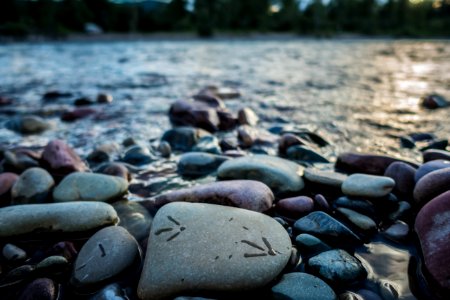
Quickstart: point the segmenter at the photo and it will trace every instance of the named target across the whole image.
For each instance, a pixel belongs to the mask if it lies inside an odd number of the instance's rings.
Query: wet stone
[[[69,263],[67,259],[65,257],[61,256],[50,256],[39,262],[36,266],[36,271],[38,271],[42,273],[47,275],[52,274],[56,274],[60,273],[69,269]]]
[[[202,129],[190,127],[178,127],[169,130],[164,133],[161,140],[168,142],[173,150],[178,151],[190,151],[196,144],[201,137],[211,134]]]
[[[348,291],[345,292],[339,295],[338,299],[341,300],[368,300],[366,299],[365,299],[361,296],[352,292]]]
[[[422,206],[435,197],[449,190],[450,190],[450,168],[445,168],[443,169],[437,170],[429,173],[421,178],[416,184],[413,193],[415,202],[420,206]]]
[[[153,161],[157,159],[150,153],[150,152],[147,148],[137,145],[135,145],[131,147],[125,152],[124,158],[123,156],[122,161],[130,164],[139,166],[151,163]]]
[[[81,119],[89,117],[94,115],[98,113],[97,112],[96,110],[92,108],[83,107],[81,108],[77,108],[73,110],[64,112],[61,116],[61,121],[72,122]]]
[[[121,226],[128,230],[129,233],[139,242],[147,238],[149,233],[153,218],[149,213],[142,205],[137,202],[133,202],[125,200],[114,202],[113,206],[117,213],[120,221],[119,220],[118,226]]]
[[[395,181],[391,178],[382,176],[378,176],[362,174],[352,174],[345,180],[341,188],[343,193],[348,196],[353,196],[368,197],[373,198],[382,197],[387,195],[391,192],[395,185]]]
[[[97,168],[95,172],[107,175],[115,176],[120,177],[128,181],[131,181],[132,177],[127,167],[122,163],[110,162],[112,163],[107,163],[100,165],[98,169]]]
[[[439,140],[432,141],[426,146],[421,148],[420,151],[425,151],[431,149],[445,150],[447,148],[448,144],[448,140],[446,139],[443,139]]]
[[[329,163],[328,159],[327,159],[320,154],[311,149],[307,148],[308,147],[298,145],[294,145],[294,146],[289,147],[286,152],[286,157],[293,160],[309,162],[310,163]]]
[[[220,154],[222,153],[218,138],[212,135],[206,135],[208,136],[201,137],[198,141],[197,143],[192,149],[193,152],[203,152],[215,154]]]
[[[429,95],[423,96],[421,99],[421,106],[428,109],[437,109],[446,107],[450,106],[450,104],[443,96],[436,94],[431,94]]]
[[[171,156],[172,149],[169,143],[165,141],[161,141],[157,149],[161,155],[163,157],[167,158]]]
[[[393,193],[405,199],[412,199],[412,192],[414,188],[415,184],[415,179],[416,169],[405,163],[401,162],[394,162],[385,170],[384,176],[391,178],[395,181],[395,186],[393,190]]]
[[[337,212],[339,212],[341,216],[356,227],[359,230],[365,234],[373,234],[377,232],[377,226],[375,222],[370,218],[364,215],[350,209],[344,208],[337,208]]]
[[[313,168],[306,168],[304,174],[304,178],[309,181],[316,184],[320,185],[329,186],[335,188],[341,189],[342,184],[346,180],[348,176],[344,174],[331,171],[324,171],[319,169]]]
[[[81,289],[88,289],[105,282],[109,279],[123,272],[129,267],[138,259],[140,254],[139,247],[134,237],[129,234],[127,230],[119,226],[111,226],[103,229],[94,234],[84,245],[80,251],[74,266],[74,272],[71,281],[72,284]]]
[[[337,298],[333,290],[322,280],[310,274],[296,272],[283,275],[280,281],[276,285],[272,287],[272,292],[274,299],[287,300],[336,300]]]
[[[299,235],[295,238],[295,243],[297,246],[302,256],[308,256],[308,257],[317,255],[318,254],[327,251],[332,250],[332,248],[328,245],[319,239],[314,236],[309,234],[304,233]]]
[[[248,108],[244,108],[238,111],[238,121],[240,125],[247,125],[254,126],[258,123],[259,119],[255,112],[252,109]]]
[[[128,191],[128,183],[125,179],[115,176],[93,173],[88,173],[76,172],[65,177],[53,191],[53,198],[55,202],[82,201],[109,201],[120,198],[122,196]]]
[[[2,254],[5,259],[12,262],[20,261],[24,261],[27,257],[27,256],[26,252],[22,249],[12,244],[7,244],[3,247],[2,252]]]
[[[230,206],[261,212],[266,211],[271,208],[274,201],[274,196],[269,187],[259,181],[247,180],[232,180],[228,181],[224,181],[208,183],[193,187],[182,189],[156,196],[154,201],[157,208],[171,202],[191,202],[206,203]]]
[[[101,290],[88,300],[129,300],[123,289],[119,284],[115,283],[108,285]]]
[[[423,157],[423,161],[426,162],[434,160],[442,159],[443,160],[449,160],[450,162],[450,153],[449,151],[430,149],[432,150],[427,150],[423,152],[422,157]]]
[[[333,205],[336,207],[341,207],[348,208],[361,213],[372,217],[377,215],[376,212],[375,206],[370,202],[366,200],[354,199],[349,198],[345,196],[341,197],[340,197],[334,201]]]
[[[347,172],[352,173],[359,173],[375,175],[383,175],[390,164],[397,161],[405,162],[413,167],[417,167],[417,165],[413,163],[405,161],[392,157],[387,156],[366,154],[356,153],[341,153],[338,157],[335,165],[337,169]]]
[[[401,243],[406,241],[409,235],[409,230],[410,232],[409,226],[408,224],[402,221],[396,221],[396,222],[387,228],[383,233],[384,236],[389,239],[396,242]]]
[[[19,296],[18,300],[56,300],[58,296],[58,288],[55,283],[55,282],[50,279],[46,278],[40,278],[36,279],[27,285]]]
[[[222,180],[233,179],[248,179],[260,181],[269,186],[276,195],[298,192],[303,189],[304,183],[301,177],[303,174],[303,167],[293,162],[281,158],[265,155],[255,155],[250,157],[243,157],[230,160],[222,164],[218,170],[218,178]]]
[[[208,105],[203,102],[197,101],[191,101],[179,100],[174,103],[170,106],[169,113],[169,118],[171,123],[175,126],[191,126],[201,128],[206,130],[210,132],[216,132],[219,128],[220,120],[218,114],[217,109]]]
[[[367,273],[360,261],[343,250],[329,250],[331,251],[323,252],[309,259],[307,264],[310,271],[330,283],[337,286],[347,286],[361,281],[365,279],[367,275]]]
[[[38,134],[43,132],[51,128],[51,124],[46,121],[40,117],[36,116],[24,116],[16,118],[9,121],[5,124],[5,127],[16,132],[24,134]]]
[[[406,216],[410,211],[411,210],[411,206],[409,203],[409,202],[404,201],[400,201],[396,210],[389,214],[389,220],[394,221],[395,221]]]
[[[38,161],[34,158],[29,156],[28,154],[19,152],[20,151],[5,151],[4,153],[3,166],[4,170],[9,171],[18,172],[16,173],[21,173],[27,169],[35,167],[38,167],[39,165]]]
[[[12,187],[18,179],[19,177],[16,173],[5,172],[0,174],[0,207],[7,205],[8,205],[11,197],[11,189]]]
[[[223,156],[208,153],[200,152],[190,152],[184,154],[181,156],[177,166],[178,172],[181,175],[187,177],[199,177],[204,176],[210,173],[215,172],[222,163],[230,159],[229,157]]]
[[[68,203],[36,204],[30,204],[0,208],[0,238],[4,238],[33,233],[72,233],[89,231],[101,227],[114,224],[118,222],[118,217],[113,207],[108,204],[100,202],[72,202]]]
[[[323,195],[319,194],[318,194],[314,196],[314,204],[315,210],[321,210],[326,212],[330,210],[330,206],[327,200]]]
[[[169,204],[161,208],[155,216],[149,239],[146,258],[138,289],[138,296],[142,299],[161,299],[185,292],[203,290],[216,292],[239,291],[252,289],[264,286],[276,277],[283,269],[289,261],[291,254],[291,241],[285,229],[273,219],[263,214],[237,208],[219,206],[210,204],[184,203],[179,202]]]
[[[15,205],[18,204],[25,204],[42,203],[48,201],[48,196],[55,183],[52,177],[46,170],[39,168],[30,168],[20,175],[19,179],[15,183],[11,190],[11,203]]]
[[[416,172],[414,178],[416,184],[422,177],[423,177],[431,172],[446,168],[450,168],[450,160],[443,160],[439,159],[437,160],[433,160],[425,163],[418,168]]]
[[[358,291],[358,293],[363,299],[364,300],[384,300],[381,296],[374,292],[370,290],[364,289],[362,289]]]
[[[314,204],[313,200],[309,197],[305,196],[299,196],[297,197],[287,198],[280,200],[276,203],[276,211],[282,215],[295,219],[297,219],[311,212],[314,208]]]
[[[360,240],[358,236],[354,234],[351,230],[341,223],[329,215],[325,213],[320,211],[316,211],[298,220],[294,223],[294,227],[298,232],[303,233],[307,233],[315,236],[325,241],[329,241],[335,243],[339,245],[347,246],[347,243],[352,245],[359,244]]]

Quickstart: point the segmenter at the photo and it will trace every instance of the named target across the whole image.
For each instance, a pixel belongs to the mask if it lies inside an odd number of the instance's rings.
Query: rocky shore
[[[267,129],[260,128],[258,115],[248,107],[235,112],[227,109],[226,100],[240,97],[238,90],[207,87],[189,99],[173,102],[168,113],[171,125],[160,138],[149,141],[126,138],[121,145],[106,142],[85,154],[81,154],[65,140],[51,140],[45,147],[19,147],[2,149],[0,181],[0,291],[2,299],[179,299],[338,299],[342,300],[447,299],[450,295],[450,153],[447,149],[448,140],[436,139],[432,133],[413,134],[401,137],[399,142],[405,149],[422,145],[422,162],[371,153],[346,152],[338,154],[336,162],[331,161],[324,150],[331,144],[316,131],[295,124],[277,125]],[[90,105],[107,105],[114,100],[109,94],[101,94],[95,99],[77,99],[73,110],[60,115],[63,121],[75,122],[97,114]],[[35,116],[19,116],[7,122],[6,127],[10,130],[28,135],[55,129],[43,118]],[[445,100],[431,94],[421,102],[430,109],[447,109]],[[49,99],[65,96],[53,90],[43,96]],[[0,104],[10,105],[2,97]]]

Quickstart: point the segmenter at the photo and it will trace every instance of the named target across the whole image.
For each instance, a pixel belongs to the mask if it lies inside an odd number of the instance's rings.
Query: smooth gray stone
[[[189,152],[182,155],[181,156],[177,166],[179,174],[186,177],[197,177],[204,176],[213,172],[215,172],[222,163],[230,159],[229,157],[212,154],[208,153],[200,152]]]
[[[94,173],[75,172],[70,174],[64,178],[54,190],[53,193],[54,202],[85,201],[110,201],[121,197],[128,191],[128,182],[124,179],[120,177]]]
[[[337,208],[336,210],[348,221],[350,222],[357,228],[363,232],[368,234],[372,234],[376,232],[377,230],[377,224],[370,218],[364,215],[350,209],[344,208]]]
[[[218,170],[218,178],[223,180],[228,179],[248,179],[260,181],[264,183],[271,188],[274,194],[281,194],[297,192],[303,189],[304,185],[302,177],[304,168],[296,163],[277,157],[265,155],[253,155],[255,156],[242,157],[233,159],[226,162],[221,165]]]
[[[125,228],[118,226],[111,226],[102,229],[93,235],[82,247],[75,262],[73,275],[70,282],[77,287],[87,288],[106,281],[124,271],[133,264],[134,261],[138,258],[140,253],[137,241],[129,233]]]
[[[383,233],[384,236],[396,242],[404,242],[407,238],[409,234],[410,229],[408,224],[404,222],[400,221],[396,221],[395,223],[386,229]]]
[[[291,257],[291,241],[286,231],[278,222],[263,214],[242,209],[209,204],[175,202],[163,206],[157,213],[154,219],[148,243],[146,258],[138,289],[138,295],[140,299],[162,299],[185,292],[200,290],[219,292],[248,290],[264,286],[276,277],[285,267]]]
[[[309,259],[308,266],[312,273],[338,286],[343,286],[352,284],[363,280],[367,277],[367,273],[360,261],[343,250],[337,249],[339,250],[332,250],[325,252],[323,252]]]
[[[44,274],[48,275],[53,273],[57,273],[61,272],[65,270],[69,267],[69,263],[67,259],[63,256],[56,255],[54,256],[50,256],[46,258],[40,262],[36,265],[36,269]]]
[[[336,300],[337,297],[334,291],[322,280],[310,274],[297,272],[293,273],[284,274],[279,283],[272,287],[272,291],[274,299],[281,300]]]
[[[112,204],[118,215],[120,222],[116,225],[123,227],[128,230],[129,233],[134,236],[137,241],[141,241],[147,238],[150,230],[153,218],[148,211],[139,202],[124,200],[118,201]]]
[[[395,185],[395,181],[389,177],[372,175],[362,174],[352,174],[343,182],[342,187],[342,191],[345,195],[350,196],[370,197],[373,198],[382,197],[388,195],[393,189]]]
[[[41,203],[47,201],[47,197],[55,184],[55,183],[51,175],[44,169],[35,167],[28,169],[20,175],[18,179],[13,186],[11,190],[11,204],[28,204]]]
[[[116,212],[111,205],[100,202],[70,202],[68,203],[34,204],[4,207],[0,209],[0,237],[10,237],[25,234],[38,233],[68,233],[89,231],[104,226],[116,224],[119,220]]]
[[[295,238],[295,243],[297,246],[302,255],[314,256],[320,253],[331,250],[333,249],[328,245],[319,239],[309,234],[304,233],[299,235]]]
[[[127,150],[123,158],[122,157],[122,161],[130,164],[133,165],[139,166],[151,163],[151,162],[156,160],[156,157],[153,156],[147,148],[138,145],[134,145],[128,149]]]
[[[208,132],[202,129],[190,127],[176,127],[165,132],[160,140],[168,142],[173,150],[178,151],[190,151],[196,144],[201,137],[208,135],[210,135]]]
[[[46,121],[42,118],[37,116],[30,115],[28,116],[17,117],[5,123],[5,127],[11,130],[24,134],[38,134],[51,128],[51,124]]]
[[[2,252],[3,256],[6,260],[14,262],[18,261],[22,261],[26,259],[28,257],[27,256],[26,252],[22,249],[12,244],[7,244],[3,247]]]
[[[311,182],[322,185],[329,186],[340,189],[343,183],[347,178],[348,176],[344,174],[336,172],[320,170],[315,168],[306,168],[304,174],[304,178]]]
[[[294,223],[294,228],[298,231],[302,233],[307,233],[315,236],[323,240],[344,245],[347,243],[354,244],[352,245],[361,243],[359,237],[353,233],[350,229],[332,217],[325,213],[320,211],[315,211],[302,218],[298,220]]]
[[[157,149],[160,152],[161,156],[167,158],[171,156],[172,150],[172,149],[169,143],[165,141],[161,141]]]
[[[370,201],[364,200],[355,199],[351,199],[345,196],[341,197],[340,197],[333,202],[334,206],[348,208],[363,214],[367,215],[372,216],[372,217],[377,215],[375,207]]]

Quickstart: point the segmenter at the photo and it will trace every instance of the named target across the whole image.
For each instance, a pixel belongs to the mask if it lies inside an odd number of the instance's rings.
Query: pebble
[[[429,161],[441,159],[450,161],[450,153],[449,151],[441,150],[431,149],[423,152],[422,155],[424,163],[428,162]]]
[[[221,147],[220,147],[218,138],[212,135],[208,135],[200,138],[196,144],[192,149],[191,151],[196,152],[203,152],[215,154],[221,154],[222,152]]]
[[[283,269],[289,261],[291,254],[291,241],[286,231],[278,222],[263,214],[243,209],[206,204],[177,202],[166,205],[159,210],[155,216],[150,234],[144,265],[138,288],[138,295],[140,299],[161,299],[185,292],[200,290],[221,292],[249,290],[264,286],[275,278]]]
[[[57,300],[58,294],[58,288],[53,280],[46,278],[39,278],[34,280],[25,287],[22,292],[18,298],[18,300]]]
[[[395,181],[391,178],[383,176],[379,176],[362,174],[352,174],[344,181],[341,188],[343,193],[348,196],[355,196],[375,198],[386,196],[392,191],[395,185]]]
[[[119,220],[113,207],[108,204],[100,202],[70,202],[68,203],[34,204],[30,204],[0,208],[0,238],[6,238],[25,234],[50,233],[66,233],[85,232],[108,225],[116,224]]]
[[[20,176],[16,175],[18,174],[7,172],[0,174],[0,207],[9,204],[11,194],[10,196],[11,189]]]
[[[296,272],[283,275],[280,281],[272,288],[273,299],[286,300],[336,300],[337,297],[333,290],[322,280],[310,274]]]
[[[326,171],[310,167],[305,169],[304,174],[304,178],[309,181],[316,184],[321,185],[327,186],[340,189],[343,183],[348,177],[348,176],[344,174],[331,171]]]
[[[370,218],[364,215],[350,209],[346,208],[337,208],[336,210],[338,211],[343,218],[352,224],[363,233],[371,235],[377,232],[377,224]]]
[[[416,147],[415,142],[412,138],[408,136],[403,136],[405,137],[400,137],[400,143],[401,147],[409,149],[412,149]]]
[[[15,173],[21,173],[27,169],[34,167],[38,167],[39,165],[38,161],[34,158],[29,156],[27,153],[23,153],[19,151],[5,151],[3,155],[3,169],[6,171],[11,171]]]
[[[391,282],[387,280],[381,280],[379,284],[379,292],[383,299],[384,300],[397,300],[399,297],[399,290],[398,292],[399,287],[396,286],[396,284]]]
[[[409,225],[403,221],[397,220],[397,221],[386,229],[383,233],[384,236],[389,239],[396,242],[401,243],[406,241],[409,235]]]
[[[375,207],[370,201],[358,199],[351,199],[345,196],[341,197],[340,197],[333,202],[334,206],[339,207],[343,207],[348,208],[363,214],[370,216],[375,216],[377,215]]]
[[[316,236],[322,240],[329,241],[336,244],[346,246],[347,243],[353,245],[361,243],[359,237],[343,224],[324,212],[317,211],[311,213],[304,217],[297,220],[294,224],[294,228],[298,231],[302,233],[307,233]]]
[[[172,150],[185,152],[191,150],[193,146],[195,146],[199,139],[202,137],[210,134],[206,131],[202,129],[190,127],[177,127],[166,131],[162,136],[161,141],[165,141],[169,143]]]
[[[443,169],[437,170],[429,173],[421,178],[416,184],[413,192],[415,203],[422,206],[432,199],[441,194],[449,190],[450,190],[450,168],[445,168]]]
[[[122,163],[110,162],[112,163],[106,163],[99,166],[96,170],[97,173],[114,176],[120,177],[128,181],[131,181],[132,177],[127,167]]]
[[[327,200],[323,195],[319,194],[318,194],[314,196],[314,204],[315,210],[321,210],[326,212],[330,210],[330,208],[329,204]]]
[[[259,119],[255,112],[252,109],[248,108],[244,108],[238,111],[238,121],[240,125],[247,125],[254,126],[258,123]]]
[[[69,269],[69,263],[67,259],[65,257],[61,256],[50,256],[39,262],[36,266],[36,271],[38,271],[45,275],[54,274],[58,274],[63,272]]]
[[[298,197],[287,198],[280,200],[276,204],[276,211],[282,215],[290,218],[297,219],[304,216],[309,213],[313,211],[314,207],[314,201],[310,197],[304,196],[296,196]]]
[[[156,159],[150,152],[147,148],[138,145],[134,145],[127,149],[122,159],[123,162],[133,165],[139,166],[143,165],[148,164],[156,160]]]
[[[425,151],[431,149],[445,150],[447,148],[448,144],[448,140],[446,139],[439,139],[441,140],[437,140],[429,142],[429,144],[424,147],[421,148],[420,151]]]
[[[97,112],[95,109],[87,107],[83,107],[81,108],[77,108],[73,110],[64,112],[61,116],[61,121],[71,122],[91,116],[95,115]]]
[[[121,197],[128,191],[128,183],[125,179],[115,176],[93,173],[87,173],[77,172],[69,175],[64,178],[53,191],[53,198],[55,202],[82,201],[110,201]]]
[[[289,147],[286,152],[286,157],[293,160],[304,161],[310,163],[329,163],[329,160],[324,157],[320,154],[311,149],[308,148],[304,146],[299,145],[295,145],[290,147]]]
[[[11,203],[14,205],[20,204],[24,204],[43,203],[48,201],[48,196],[55,183],[52,177],[45,169],[39,168],[31,168],[23,172],[13,186],[11,190]]]
[[[47,144],[43,151],[41,163],[52,175],[59,177],[63,177],[68,174],[74,172],[83,172],[88,170],[88,167],[86,165],[71,147],[68,146],[64,141],[60,140],[53,140]]]
[[[387,156],[367,154],[353,153],[341,153],[338,157],[335,165],[337,169],[347,172],[352,173],[359,173],[375,175],[383,175],[390,164],[397,161],[405,162],[415,168],[417,168],[416,164],[392,157]]]
[[[41,117],[35,116],[29,115],[31,116],[26,116],[18,117],[6,122],[5,127],[16,132],[24,134],[38,134],[43,132],[51,128],[51,125]]]
[[[91,99],[87,97],[81,97],[74,100],[74,105],[77,106],[82,106],[93,105],[94,103],[95,102]]]
[[[332,250],[321,253],[309,259],[307,264],[308,268],[311,272],[334,285],[341,287],[350,285],[361,281],[365,279],[367,275],[367,273],[360,261],[343,250],[340,249],[336,250]]]
[[[450,255],[450,244],[449,240],[450,234],[450,190],[437,196],[422,207],[417,216],[415,222],[415,230],[419,238],[426,267],[431,275],[442,289],[450,290]]]
[[[416,169],[405,163],[401,162],[394,162],[385,170],[384,176],[391,178],[395,181],[395,186],[393,190],[393,193],[400,197],[404,199],[412,199],[412,192],[415,185],[415,181]]]
[[[204,102],[180,100],[175,102],[170,106],[169,113],[169,118],[171,123],[175,126],[191,126],[201,128],[206,130],[210,132],[216,132],[219,128],[220,120],[217,111],[217,109],[206,104]]]
[[[151,226],[153,219],[148,210],[144,208],[141,204],[135,201],[122,200],[116,202],[112,205],[116,211],[118,215],[120,222],[116,225],[124,227],[138,242],[145,240],[148,236]]]
[[[362,295],[363,300],[384,300],[383,298],[374,292],[370,290],[364,289],[362,289],[358,291],[358,293],[361,297]]]
[[[164,194],[155,197],[155,203],[158,208],[170,202],[194,202],[215,204],[227,206],[231,206],[261,212],[267,211],[271,208],[274,201],[274,195],[268,186],[258,181],[250,180],[232,180],[228,181],[222,181],[209,183],[189,188],[178,190]]]
[[[411,207],[410,203],[405,201],[400,201],[396,210],[389,214],[389,220],[394,221],[399,220],[397,219],[403,218],[408,214],[410,213]]]
[[[139,258],[140,252],[138,244],[134,238],[125,228],[118,226],[111,226],[102,229],[94,234],[82,247],[75,262],[73,276],[72,274],[71,283],[78,288],[85,290],[91,289],[97,285],[105,283],[110,279],[125,271],[129,267]]]
[[[420,166],[417,170],[415,174],[414,179],[415,183],[416,183],[422,178],[426,175],[434,171],[435,171],[446,168],[450,168],[450,160],[443,160],[439,159],[437,160],[433,160],[425,163]]]
[[[7,244],[3,247],[2,252],[2,254],[5,259],[11,262],[24,261],[27,257],[27,256],[26,252],[22,249],[12,244]]]
[[[225,162],[218,168],[218,178],[222,180],[231,179],[248,179],[260,181],[264,183],[271,188],[275,195],[289,194],[301,191],[304,187],[304,183],[301,176],[303,175],[303,167],[293,162],[281,158],[265,155],[256,155],[252,156],[236,158]]]
[[[182,155],[177,165],[177,169],[179,174],[186,177],[199,177],[204,176],[216,171],[222,163],[230,159],[229,157],[217,155],[209,153],[199,152],[189,152]]]
[[[120,285],[116,283],[113,283],[108,285],[101,290],[88,300],[129,300],[130,298],[125,294],[124,290]]]
[[[319,239],[312,235],[304,233],[302,233],[295,238],[295,243],[297,246],[302,256],[311,257],[326,251],[332,250],[332,248],[328,245]]]
[[[345,293],[340,294],[338,299],[341,300],[366,300],[368,299],[364,299],[359,295],[349,291],[343,292]]]
[[[161,141],[159,145],[158,146],[157,150],[161,155],[162,157],[167,158],[171,156],[172,150],[171,146],[170,145],[167,141]]]
[[[441,108],[448,107],[450,104],[443,96],[436,94],[432,94],[421,97],[421,106],[422,106],[428,109],[437,109]]]
[[[108,103],[112,103],[113,101],[113,96],[111,94],[103,93],[99,93],[96,99],[97,103],[101,103],[103,104]]]

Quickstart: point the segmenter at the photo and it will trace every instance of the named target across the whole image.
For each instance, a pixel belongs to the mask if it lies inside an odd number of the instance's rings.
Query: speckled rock
[[[391,178],[382,176],[378,176],[362,174],[352,174],[343,183],[341,188],[343,193],[348,196],[354,196],[369,197],[373,198],[382,197],[387,195],[391,192],[395,185],[395,181]]]
[[[101,174],[76,172],[65,177],[53,191],[53,197],[55,202],[82,201],[108,201],[119,198],[127,192],[128,188],[128,183],[125,179],[115,176]]]
[[[414,199],[416,203],[420,206],[422,206],[435,197],[449,190],[450,190],[450,168],[446,168],[431,172],[426,175],[419,180],[416,184],[414,191]]]
[[[313,211],[314,207],[314,201],[310,197],[304,196],[296,196],[298,197],[287,198],[279,200],[276,204],[276,211],[282,215],[292,218],[297,219]]]
[[[419,212],[415,221],[415,229],[419,238],[426,266],[431,275],[437,282],[440,286],[448,291],[450,290],[450,255],[450,191],[447,191],[428,202]]]
[[[221,164],[226,161],[230,159],[229,157],[212,154],[208,153],[200,152],[188,152],[181,156],[177,166],[179,174],[186,177],[201,177],[216,171]]]
[[[111,226],[102,229],[96,233],[83,245],[75,262],[73,275],[70,282],[77,287],[85,289],[105,282],[109,279],[121,273],[131,266],[135,260],[139,258],[139,247],[136,241],[125,228],[118,226]]]
[[[62,177],[70,173],[79,171],[80,172],[86,171],[89,169],[86,165],[76,153],[73,149],[69,147],[66,143],[60,140],[53,140],[46,145],[42,154],[42,159],[41,163],[50,173],[56,176]]]
[[[55,283],[55,282],[50,279],[46,278],[40,278],[34,280],[25,287],[17,300],[56,300],[58,296],[58,288]]]
[[[189,188],[182,189],[164,194],[155,197],[155,204],[157,208],[171,202],[194,202],[216,204],[241,208],[259,212],[263,212],[271,208],[274,201],[274,196],[271,190],[265,184],[258,181],[248,180],[232,180],[209,183]]]
[[[46,170],[39,168],[30,168],[20,175],[19,179],[15,183],[11,191],[12,204],[25,204],[42,203],[48,201],[48,196],[55,183],[52,177]]]
[[[415,179],[416,169],[405,163],[401,162],[394,162],[385,170],[384,176],[392,178],[395,182],[395,186],[393,190],[393,193],[405,199],[412,199],[412,192],[414,188],[415,184]]]
[[[0,208],[0,237],[4,238],[9,237],[26,234],[49,233],[60,233],[83,232],[109,225],[116,224],[118,220],[117,214],[111,205],[100,202],[72,202],[68,203],[32,204]]]
[[[333,290],[322,280],[310,274],[296,272],[283,275],[280,281],[276,285],[272,287],[272,291],[274,299],[285,300],[336,300],[337,297]]]
[[[343,171],[351,173],[359,173],[375,175],[383,175],[390,164],[397,161],[405,162],[415,168],[417,168],[417,165],[413,163],[387,156],[367,154],[353,153],[343,153],[338,156],[336,163],[336,168]]]
[[[265,155],[255,155],[250,157],[242,157],[227,161],[220,166],[218,170],[218,178],[223,180],[228,179],[248,179],[260,181],[270,187],[275,194],[287,194],[295,192],[298,192],[303,189],[304,183],[301,176],[303,175],[303,167],[293,162],[281,158]]]
[[[331,250],[326,252],[323,252],[309,259],[307,265],[310,271],[328,282],[329,282],[338,286],[343,286],[352,284],[363,280],[367,277],[367,273],[360,261],[343,250]]]
[[[450,168],[450,160],[444,160],[438,159],[440,160],[433,160],[425,163],[418,168],[414,178],[416,184],[422,177],[423,177],[431,172],[446,168]]]
[[[291,241],[285,229],[277,222],[266,215],[242,209],[206,204],[177,202],[166,205],[159,210],[155,217],[149,239],[146,258],[138,289],[138,295],[140,299],[161,299],[185,292],[200,290],[204,290],[220,292],[246,290],[264,286],[278,275],[286,265],[291,255]]]

